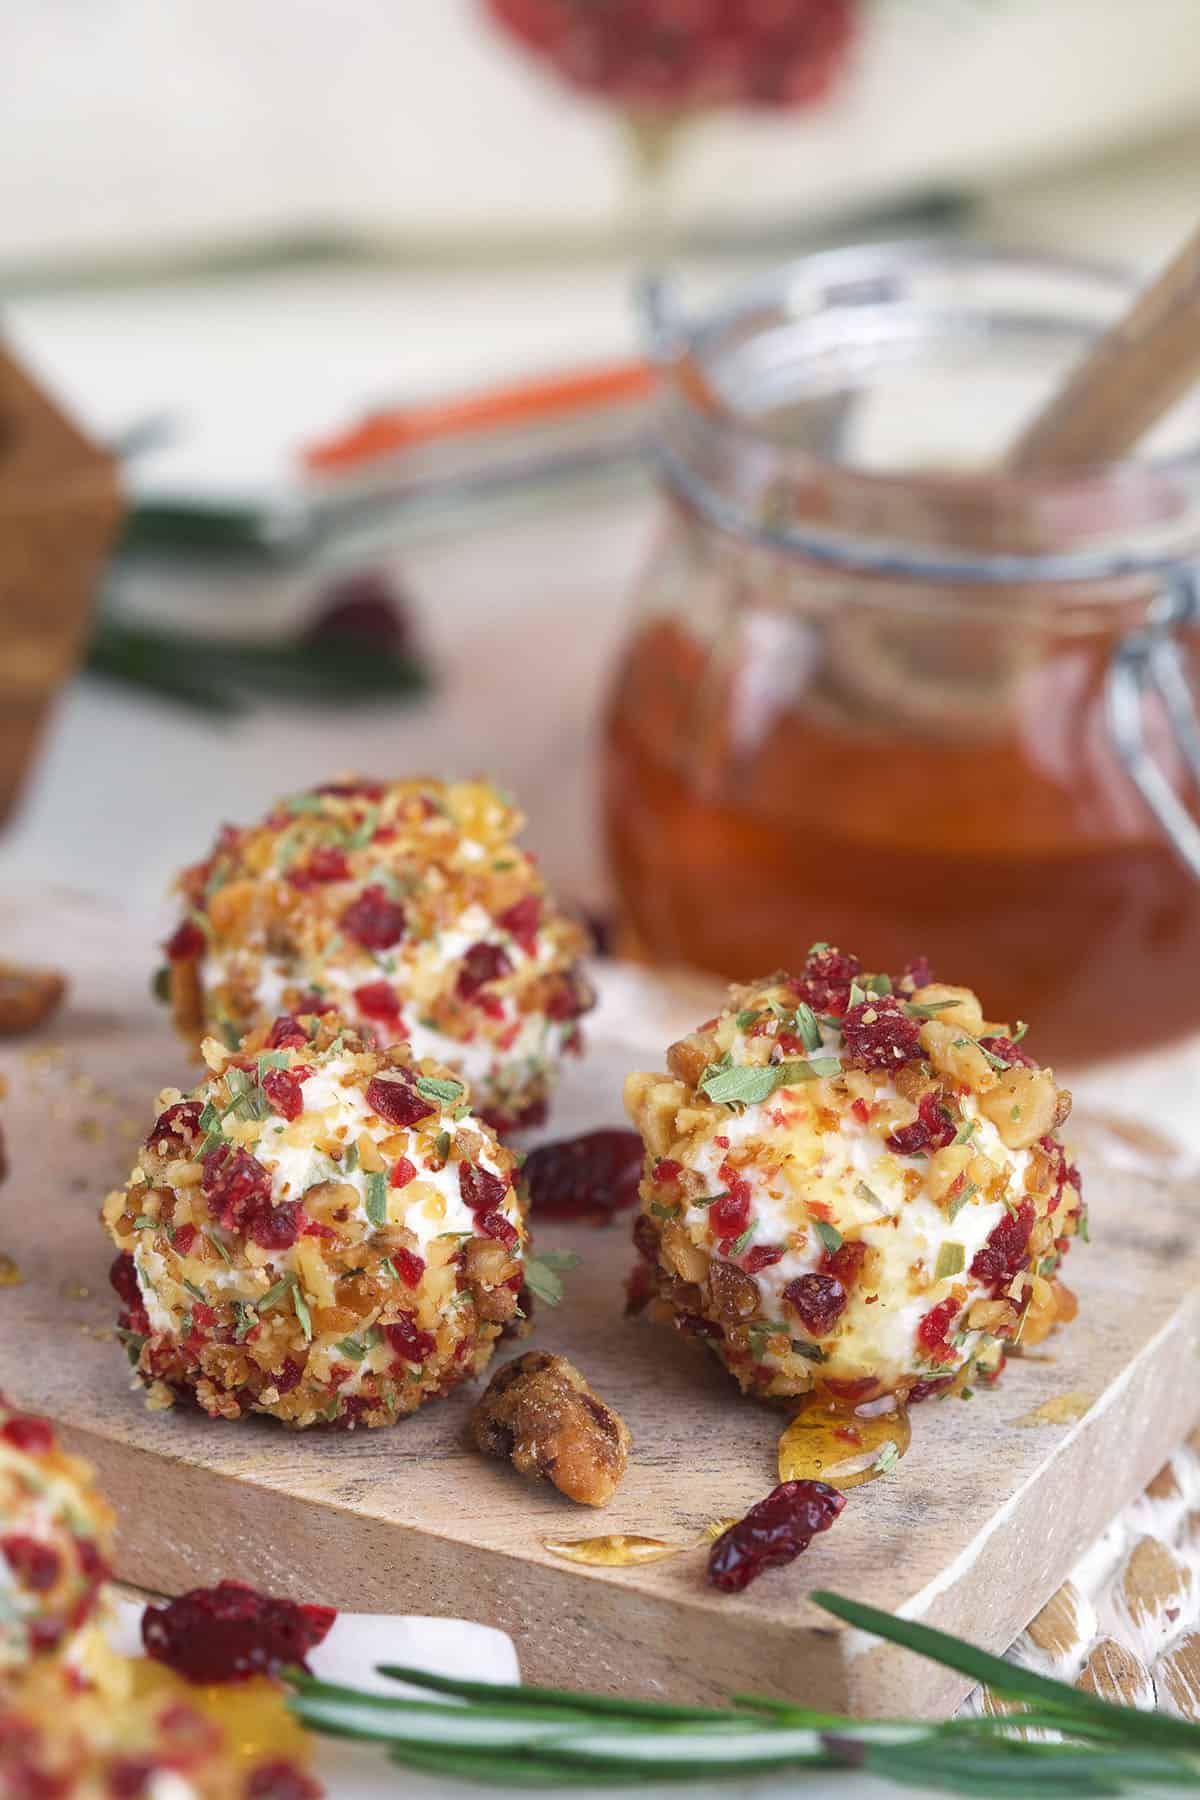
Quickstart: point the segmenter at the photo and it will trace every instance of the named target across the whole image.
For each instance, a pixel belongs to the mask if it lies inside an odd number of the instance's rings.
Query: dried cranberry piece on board
[[[194,1589],[160,1607],[147,1607],[142,1620],[142,1640],[147,1653],[187,1680],[199,1684],[241,1681],[289,1666],[303,1666],[307,1654],[324,1640],[337,1615],[334,1609],[267,1597],[245,1584],[226,1580],[214,1587]]]
[[[766,1568],[784,1565],[807,1549],[814,1535],[828,1529],[844,1508],[846,1496],[820,1481],[800,1480],[782,1483],[716,1540],[709,1554],[708,1575],[711,1583],[724,1592],[740,1592]]]
[[[567,1219],[585,1218],[598,1225],[607,1222],[615,1213],[636,1205],[645,1151],[640,1134],[618,1130],[597,1130],[544,1145],[529,1153],[522,1170],[533,1214],[544,1218]]]

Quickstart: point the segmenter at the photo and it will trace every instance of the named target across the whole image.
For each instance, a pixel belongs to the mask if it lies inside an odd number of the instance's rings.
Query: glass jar
[[[1168,1041],[1200,1022],[1200,836],[1188,801],[1188,757],[1200,761],[1183,660],[1195,643],[1192,571],[1200,534],[1200,427],[1183,409],[1152,436],[1144,458],[1114,467],[1027,478],[999,472],[1005,449],[1087,342],[1128,302],[1130,283],[1112,271],[950,245],[891,245],[819,253],[757,283],[696,323],[655,320],[661,367],[657,445],[666,516],[643,577],[640,615],[615,679],[606,726],[604,804],[609,850],[632,932],[649,955],[745,979],[798,963],[816,938],[854,949],[869,967],[896,971],[923,952],[940,978],[979,987],[991,1017],[1035,1020],[1034,1050],[1061,1065]]]

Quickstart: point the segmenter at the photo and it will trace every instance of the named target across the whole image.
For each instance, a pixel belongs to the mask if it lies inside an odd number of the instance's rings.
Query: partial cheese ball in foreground
[[[97,1491],[88,1465],[59,1449],[52,1427],[44,1419],[15,1410],[0,1398],[0,1686],[22,1670],[46,1660],[77,1667],[86,1656],[87,1644],[112,1551],[113,1515]]]
[[[0,1793],[16,1800],[321,1800],[323,1789],[309,1772],[311,1753],[306,1735],[286,1710],[284,1688],[262,1679],[232,1687],[198,1689],[147,1660],[112,1657],[104,1689],[79,1682],[60,1667],[40,1665],[0,1692]]]
[[[749,1394],[797,1397],[816,1387],[860,1402],[888,1393],[912,1400],[963,1386],[970,1373],[997,1374],[1009,1344],[1034,1344],[1075,1311],[1074,1298],[1058,1279],[1059,1265],[1084,1217],[1079,1178],[1057,1133],[1070,1111],[1070,1096],[1033,1062],[1007,1025],[987,1022],[974,992],[933,982],[922,964],[897,981],[865,973],[856,958],[818,944],[798,977],[781,974],[732,992],[728,1009],[669,1050],[667,1074],[633,1074],[626,1083],[626,1105],[648,1151],[634,1238],[642,1259],[631,1280],[630,1304],[704,1339]]]
[[[532,859],[514,842],[525,821],[510,801],[486,782],[421,779],[387,784],[349,778],[280,801],[258,826],[224,827],[210,856],[180,876],[186,915],[167,944],[169,989],[178,1027],[195,1042],[207,1032],[232,1041],[284,1012],[333,1008],[385,1044],[407,1038],[417,1057],[433,1056],[471,1083],[479,1112],[499,1131],[541,1123],[561,1057],[580,1046],[579,1020],[594,1001],[581,967],[587,936],[557,909]]]
[[[160,1096],[158,1117],[125,1189],[108,1196],[103,1216],[119,1252],[111,1276],[125,1306],[119,1321],[134,1365],[159,1403],[188,1394],[212,1417],[268,1412],[295,1428],[324,1423],[386,1425],[483,1369],[503,1326],[516,1318],[524,1268],[525,1220],[512,1182],[516,1159],[471,1112],[466,1085],[436,1061],[415,1059],[405,1044],[380,1049],[328,1017],[284,1015],[231,1051],[211,1038],[203,1044],[210,1075],[189,1097],[168,1089]]]

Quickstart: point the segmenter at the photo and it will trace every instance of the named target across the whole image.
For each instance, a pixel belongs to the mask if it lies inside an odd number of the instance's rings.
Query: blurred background
[[[1177,996],[1200,951],[1194,884],[1112,762],[1095,758],[1100,681],[1116,628],[1059,650],[1040,610],[1017,660],[975,640],[918,705],[909,663],[929,670],[928,644],[883,650],[887,628],[847,642],[761,567],[739,567],[656,487],[650,446],[660,432],[637,274],[665,274],[669,308],[691,317],[790,259],[867,240],[994,244],[1151,270],[1193,229],[1200,134],[1200,48],[1194,0],[546,0],[88,0],[9,0],[0,19],[0,483],[1,877],[10,884],[46,880],[149,908],[225,818],[249,819],[275,795],[338,771],[491,773],[519,794],[550,879],[632,951],[749,974],[737,965],[852,930],[870,963],[874,922],[839,890],[809,882],[814,829],[828,868],[848,831],[860,887],[889,845],[868,804],[883,747],[921,750],[907,790],[925,792],[935,766],[984,785],[941,811],[921,869],[891,872],[905,934],[944,942],[965,881],[990,900],[1016,1000],[1050,980],[1066,934],[1082,945],[1061,984],[1062,1043],[1085,1057],[1104,1047],[1079,993],[1088,958],[1118,953],[1141,990]],[[730,411],[770,439],[843,464],[869,455],[845,424],[870,384],[842,373],[785,433],[778,408],[726,393]],[[769,776],[798,719],[834,731],[837,825],[796,810],[812,746]],[[700,941],[680,923],[702,884],[745,855],[751,872],[730,928]],[[973,391],[949,379],[938,387],[936,443],[889,444],[887,467],[957,454]],[[1065,308],[1055,370],[1118,304],[1119,283],[1098,310]],[[1038,907],[1065,887],[1083,909],[1048,947]],[[699,662],[644,635],[669,612],[703,645]],[[1191,999],[1164,1007],[1147,1041],[1191,1028]],[[952,308],[992,276],[953,261]],[[1009,821],[993,842],[979,835],[980,793]],[[654,711],[672,680],[688,688],[688,717]],[[875,269],[873,296],[891,305],[904,283]],[[670,758],[691,799],[654,784]],[[977,685],[969,723],[943,701]],[[1048,702],[1067,748],[1044,746]],[[798,312],[837,306],[819,283]],[[925,404],[918,384],[897,409],[909,421]],[[1036,766],[1041,798],[1010,775]]]

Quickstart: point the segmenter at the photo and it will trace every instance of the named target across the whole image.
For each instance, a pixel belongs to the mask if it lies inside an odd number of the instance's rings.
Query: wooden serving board
[[[632,1469],[603,1513],[579,1508],[467,1448],[463,1432],[474,1389],[435,1404],[390,1431],[290,1434],[266,1420],[219,1424],[181,1411],[149,1412],[109,1331],[115,1307],[105,1281],[111,1252],[95,1218],[105,1188],[120,1180],[150,1120],[158,1086],[188,1080],[187,1062],[147,994],[148,932],[75,900],[0,906],[5,954],[68,963],[74,987],[67,1011],[38,1038],[0,1050],[10,1090],[2,1111],[13,1171],[0,1194],[0,1248],[16,1258],[25,1281],[0,1291],[0,1382],[14,1400],[55,1417],[72,1446],[92,1458],[120,1515],[118,1574],[141,1586],[170,1591],[227,1576],[349,1609],[469,1616],[513,1633],[526,1679],[709,1703],[745,1689],[866,1713],[948,1711],[963,1694],[959,1678],[841,1628],[805,1599],[818,1584],[927,1620],[998,1650],[1007,1646],[1115,1512],[1139,1491],[1200,1414],[1200,1268],[1194,1228],[1197,1195],[1159,1162],[1124,1171],[1107,1154],[1105,1129],[1083,1121],[1077,1135],[1091,1208],[1092,1240],[1070,1258],[1081,1316],[1039,1352],[1011,1365],[996,1390],[914,1410],[912,1450],[892,1474],[852,1493],[842,1518],[802,1559],[731,1598],[705,1585],[703,1549],[634,1570],[589,1569],[553,1557],[541,1540],[622,1530],[694,1545],[707,1522],[739,1512],[773,1486],[780,1412],[742,1399],[698,1346],[622,1315],[621,1281],[631,1259],[627,1228],[545,1228],[542,1245],[573,1247],[582,1257],[559,1312],[540,1311],[535,1344],[570,1355],[628,1420],[635,1441]],[[620,1083],[627,1068],[657,1065],[668,1040],[703,1015],[711,997],[613,964],[599,971],[603,997],[586,1059],[569,1072],[555,1124],[563,1132],[621,1122]],[[1080,1417],[1031,1425],[1030,1415],[1067,1395]]]

